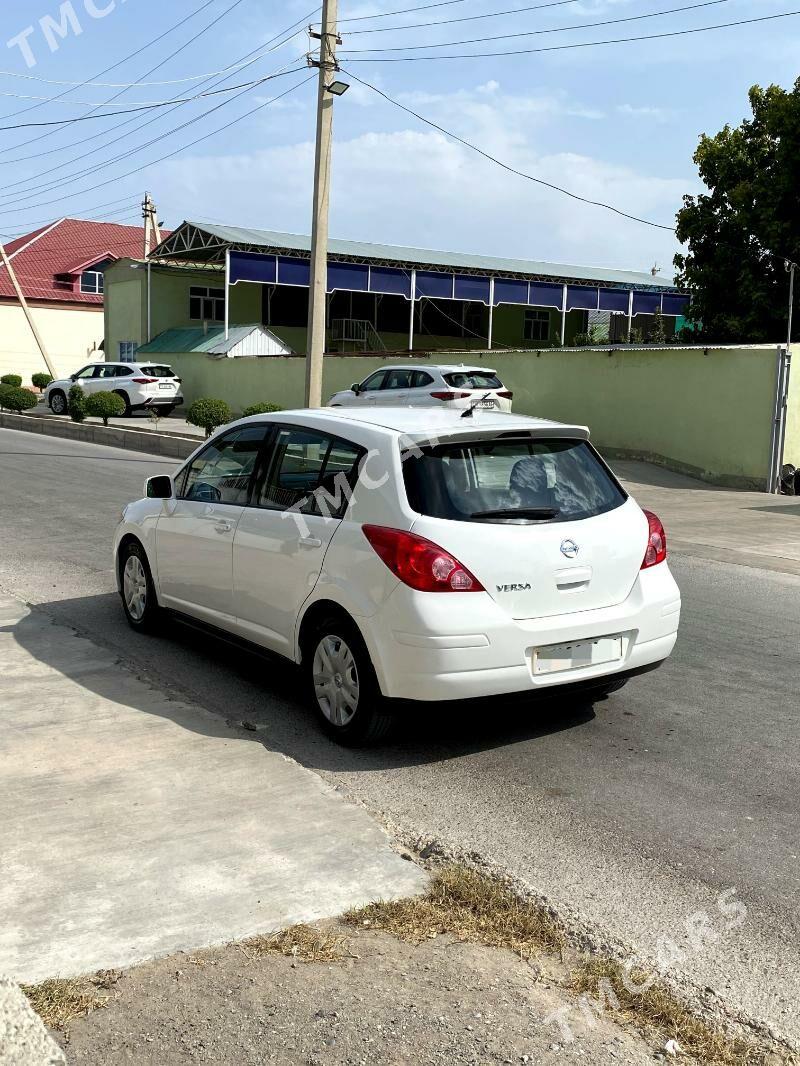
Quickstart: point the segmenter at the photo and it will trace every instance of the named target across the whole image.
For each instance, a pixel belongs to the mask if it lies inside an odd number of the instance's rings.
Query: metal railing
[[[330,332],[331,346],[334,350],[386,351],[386,347],[372,322],[368,320],[361,320],[346,318],[332,319]],[[352,349],[348,349],[347,345],[353,345]]]

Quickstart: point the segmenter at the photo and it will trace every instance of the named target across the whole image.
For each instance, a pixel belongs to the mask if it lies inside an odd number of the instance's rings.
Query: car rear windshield
[[[141,367],[142,373],[150,377],[165,378],[171,378],[175,376],[171,367],[164,365],[150,365]]]
[[[493,373],[474,371],[459,371],[443,375],[445,382],[449,385],[456,388],[483,389],[502,389],[502,381]]]
[[[621,506],[628,497],[588,442],[574,439],[540,439],[506,439],[432,446],[406,459],[403,469],[409,504],[419,513],[434,517],[463,521],[500,522],[565,522],[596,516]]]

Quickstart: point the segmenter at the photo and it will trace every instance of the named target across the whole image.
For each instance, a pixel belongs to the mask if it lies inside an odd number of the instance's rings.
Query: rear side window
[[[460,371],[443,375],[447,384],[456,388],[483,389],[499,389],[503,387],[501,381],[496,374],[477,371]]]
[[[341,517],[349,502],[358,472],[358,463],[364,451],[357,446],[313,431],[288,428],[278,430],[273,447],[273,457],[259,495],[259,506],[282,510],[297,509],[305,513],[322,514],[328,517]]]
[[[622,505],[628,497],[588,442],[568,439],[538,439],[514,441],[503,440],[431,447],[404,462],[404,479],[409,502],[413,509],[429,516],[462,521],[531,522],[567,522],[599,515]]]
[[[171,378],[175,376],[171,367],[164,365],[150,365],[146,366],[142,366],[141,369],[142,373],[147,376],[157,378]]]

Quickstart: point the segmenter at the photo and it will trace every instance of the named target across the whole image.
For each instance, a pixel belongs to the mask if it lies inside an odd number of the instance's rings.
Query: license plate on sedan
[[[543,647],[533,650],[533,674],[536,676],[579,669],[590,666],[618,662],[623,659],[622,636],[614,636]]]

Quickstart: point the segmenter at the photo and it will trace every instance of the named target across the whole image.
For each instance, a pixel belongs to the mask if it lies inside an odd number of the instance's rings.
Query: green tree
[[[7,374],[0,377],[0,384],[7,385],[18,388],[22,386],[22,376],[15,374]]]
[[[695,340],[741,342],[776,342],[785,337],[788,302],[788,281],[784,259],[800,260],[800,199],[797,193],[797,162],[800,157],[800,78],[789,92],[777,86],[751,88],[749,95],[752,117],[733,128],[727,125],[713,137],[702,135],[693,159],[709,192],[684,197],[684,207],[677,213],[677,235],[688,251],[675,257],[676,283],[692,295],[689,320],[696,327]]]
[[[54,379],[49,373],[41,373],[34,373],[31,379],[33,386],[43,391]]]
[[[109,417],[121,417],[125,412],[126,406],[123,398],[116,393],[108,391],[101,391],[90,394],[85,400],[85,410],[88,415],[101,418],[104,426],[107,426]]]
[[[210,398],[199,398],[190,405],[186,415],[186,421],[191,424],[204,429],[206,437],[209,437],[214,430],[232,420],[232,413],[227,403],[221,400]]]

